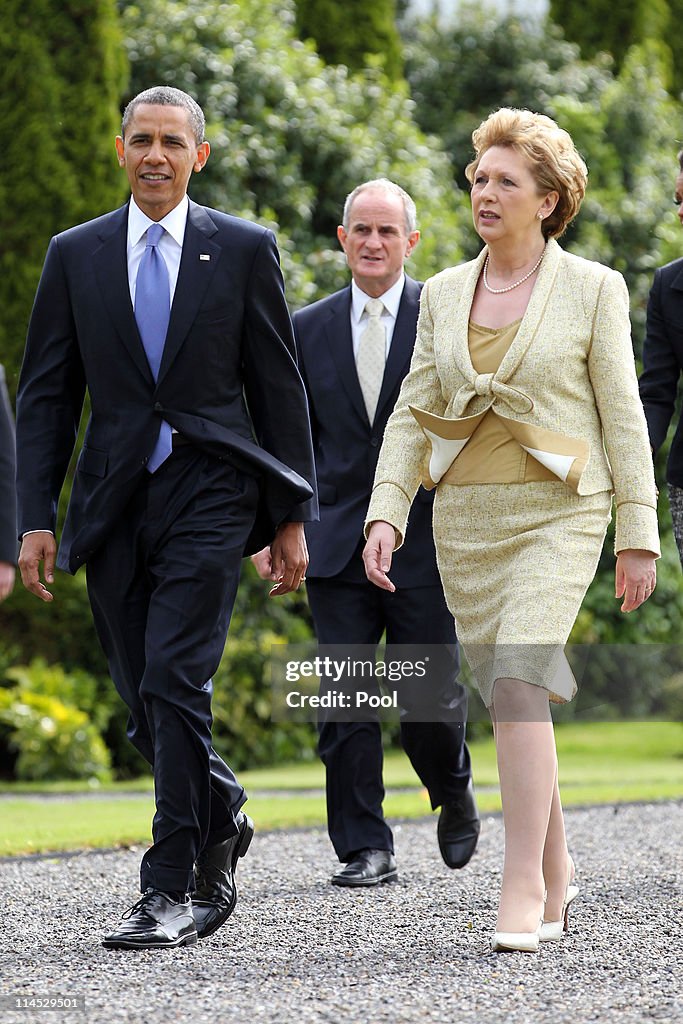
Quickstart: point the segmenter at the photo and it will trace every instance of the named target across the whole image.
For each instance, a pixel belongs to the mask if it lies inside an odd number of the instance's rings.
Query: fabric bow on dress
[[[431,445],[431,455],[423,476],[423,487],[432,489],[442,482],[448,483],[448,471],[484,418],[491,412],[499,418],[509,433],[525,451],[576,492],[590,454],[590,445],[583,439],[570,437],[504,415],[501,406],[519,415],[529,414],[535,408],[532,399],[521,391],[497,379],[494,373],[473,375],[455,394],[451,407],[455,416],[442,417],[410,405],[410,409]],[[492,399],[484,409],[472,416],[463,415],[473,398],[488,396]]]
[[[475,374],[473,379],[464,384],[454,396],[452,408],[455,415],[461,418],[470,401],[477,396],[482,397],[491,396],[492,400],[490,407],[495,407],[496,404],[503,403],[516,413],[523,414],[531,412],[534,406],[533,401],[524,393],[496,379],[495,373]]]

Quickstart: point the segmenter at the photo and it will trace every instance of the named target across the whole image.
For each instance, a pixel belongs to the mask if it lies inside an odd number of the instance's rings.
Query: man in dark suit
[[[53,582],[57,501],[75,441],[86,386],[90,394],[91,412],[59,548],[58,566],[73,574],[85,562],[93,617],[116,685],[130,712],[128,736],[154,768],[156,806],[152,845],[141,861],[141,897],[103,944],[116,949],[187,945],[216,930],[236,906],[235,866],[250,844],[254,825],[241,809],[246,793],[211,744],[211,679],[222,654],[243,555],[269,540],[282,594],[298,588],[308,560],[302,522],[315,515],[314,473],[306,397],[299,373],[274,236],[263,227],[193,204],[186,192],[191,173],[201,171],[209,156],[202,111],[190,97],[176,89],[158,86],[135,97],[126,109],[116,151],[131,185],[132,199],[121,209],[58,235],[50,244],[31,319],[17,403],[18,488],[21,574],[28,589],[46,602],[53,599],[45,584]]]
[[[348,197],[338,235],[352,275],[351,285],[293,315],[300,367],[309,398],[320,506],[320,521],[305,526],[310,556],[307,591],[318,643],[347,653],[369,644],[374,649],[386,630],[387,660],[393,645],[414,645],[415,654],[430,652],[432,667],[427,691],[425,680],[411,689],[405,680],[400,691],[402,743],[435,808],[441,806],[438,828],[440,850],[449,867],[463,867],[470,859],[478,842],[479,822],[471,781],[469,755],[465,742],[466,696],[457,681],[458,657],[454,623],[446,605],[436,565],[431,522],[433,495],[421,489],[413,506],[406,539],[394,567],[397,591],[390,596],[367,581],[362,560],[363,526],[384,429],[410,364],[415,337],[421,286],[404,274],[404,263],[419,240],[414,202],[398,185],[383,179],[360,184]],[[336,712],[323,713],[319,723],[319,751],[326,768],[328,830],[337,855],[345,866],[331,878],[334,885],[365,887],[397,878],[392,833],[383,816],[382,745],[379,720],[353,721]],[[267,556],[253,559],[264,578],[270,570]]]
[[[15,477],[15,441],[13,420],[9,398],[5,382],[4,368],[0,364],[0,602],[4,600],[11,594],[14,584],[17,547]]]
[[[683,259],[678,259],[656,270],[648,302],[645,340],[643,347],[643,372],[639,381],[640,394],[644,409],[653,453],[657,452],[664,442],[675,411],[678,388],[683,370]],[[683,418],[679,417],[666,465],[666,480],[674,533],[682,566],[683,562]],[[676,180],[674,200],[679,219],[683,225],[683,149],[678,154],[679,172]]]

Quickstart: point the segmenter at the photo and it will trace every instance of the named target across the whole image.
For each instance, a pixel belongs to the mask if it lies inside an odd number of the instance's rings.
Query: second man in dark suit
[[[307,591],[318,643],[351,651],[359,645],[377,646],[385,630],[387,645],[427,645],[438,652],[442,671],[436,670],[430,694],[402,691],[401,739],[405,750],[429,794],[433,808],[442,807],[438,829],[441,852],[448,866],[461,867],[468,862],[477,844],[479,822],[471,783],[469,754],[464,739],[465,691],[457,682],[458,658],[454,621],[447,609],[437,569],[431,528],[432,496],[422,489],[413,507],[406,540],[395,561],[396,594],[382,593],[367,581],[362,561],[363,526],[384,429],[410,364],[415,337],[421,286],[404,274],[404,264],[419,240],[414,202],[397,184],[381,178],[359,185],[347,198],[338,235],[353,278],[350,286],[294,314],[294,322],[300,368],[309,397],[320,505],[320,521],[305,526],[310,558]],[[366,887],[397,878],[392,832],[383,816],[383,759],[380,721],[341,721],[332,713],[319,721],[319,751],[326,768],[328,829],[342,868],[331,878],[334,885]],[[257,568],[266,576],[269,565],[257,556]]]

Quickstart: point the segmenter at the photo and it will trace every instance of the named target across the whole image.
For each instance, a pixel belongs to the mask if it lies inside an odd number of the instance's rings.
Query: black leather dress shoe
[[[398,877],[394,855],[388,850],[365,849],[358,852],[353,859],[331,877],[332,885],[351,887],[365,887],[372,886],[385,882],[395,882]]]
[[[197,942],[197,935],[190,898],[186,897],[184,901],[178,901],[168,894],[156,889],[148,888],[140,900],[122,916],[122,923],[117,930],[106,935],[102,943],[104,947],[112,949],[132,949],[169,948],[191,945]]]
[[[439,848],[444,861],[449,868],[462,868],[469,862],[476,848],[480,830],[480,821],[471,780],[460,797],[443,805],[438,819],[437,832]]]
[[[192,895],[192,906],[198,937],[203,938],[212,934],[226,921],[236,906],[237,898],[235,875],[237,860],[246,854],[254,834],[253,821],[245,814],[241,812],[237,815],[238,833],[228,839],[207,848],[199,855],[194,867],[195,883],[196,888]]]

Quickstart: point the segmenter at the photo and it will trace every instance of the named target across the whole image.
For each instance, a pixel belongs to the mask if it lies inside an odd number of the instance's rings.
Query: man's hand
[[[53,596],[40,580],[40,563],[43,563],[44,578],[47,584],[52,584],[54,580],[54,570],[57,546],[54,536],[49,531],[39,531],[25,535],[22,541],[18,562],[23,585],[32,593],[45,602],[53,601]]]
[[[277,585],[271,590],[269,596],[278,596],[298,589],[305,577],[305,573],[308,562],[308,554],[303,524],[299,522],[291,522],[279,525],[270,548],[271,572],[269,576],[263,576],[256,561],[254,563],[262,578],[270,578],[277,581]],[[266,561],[264,557],[260,562],[265,569]],[[263,552],[259,552],[254,558],[259,559]]]
[[[273,571],[270,545],[260,551],[250,556],[250,559],[256,570],[260,578],[266,580],[271,580],[275,578]]]
[[[629,612],[635,610],[649,598],[656,586],[656,567],[654,555],[649,551],[637,549],[626,549],[618,552],[615,575],[615,598],[624,598],[621,608],[621,612]]]
[[[383,521],[374,521],[370,528],[366,545],[363,552],[363,558],[367,579],[377,586],[390,592],[395,592],[396,588],[387,575],[391,567],[392,555],[396,542],[396,531],[392,525]]]
[[[0,562],[0,602],[4,601],[11,593],[13,588],[15,577],[15,567],[10,563]]]

